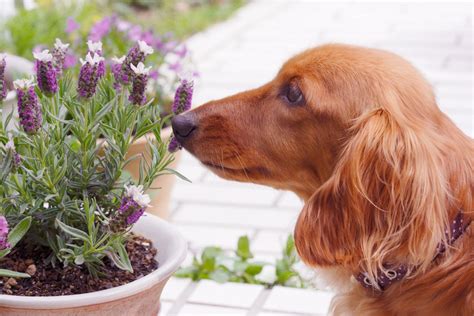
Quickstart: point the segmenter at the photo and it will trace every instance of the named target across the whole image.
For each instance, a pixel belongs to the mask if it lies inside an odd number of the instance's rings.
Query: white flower
[[[15,89],[23,89],[21,90],[27,89],[35,85],[33,76],[32,75],[30,79],[19,79],[14,81],[13,84]]]
[[[137,66],[135,67],[131,62],[130,67],[134,72],[135,74],[140,75],[148,75],[151,68],[151,66],[146,68],[142,62],[139,62]]]
[[[101,51],[102,49],[102,41],[94,42],[90,40],[89,39],[87,43],[89,51],[94,52]]]
[[[52,61],[53,56],[49,52],[49,50],[43,50],[43,51],[38,53],[36,52],[33,53],[34,58],[40,61],[44,62],[48,62]]]
[[[118,64],[122,64],[126,57],[125,55],[119,58],[115,56],[111,59],[114,63]]]
[[[129,186],[125,185],[126,196],[130,197],[131,198],[138,204],[142,207],[148,207],[151,200],[148,194],[144,194],[143,187],[142,185],[137,186],[133,185]]]
[[[80,61],[83,66],[86,63],[88,63],[93,66],[101,62],[102,61],[104,61],[104,59],[103,57],[96,54],[91,55],[90,51],[86,56],[86,60],[82,60],[84,59],[80,58]]]
[[[58,38],[56,38],[54,46],[55,48],[62,51],[66,51],[68,48],[70,44],[66,43],[62,43],[62,41]]]
[[[145,56],[153,53],[154,52],[153,48],[146,43],[146,42],[139,40],[138,39],[138,43],[140,51],[144,53],[145,55]]]

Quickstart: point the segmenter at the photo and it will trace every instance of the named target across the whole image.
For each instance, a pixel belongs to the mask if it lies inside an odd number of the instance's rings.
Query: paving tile
[[[205,280],[199,282],[196,288],[188,299],[188,302],[195,303],[207,304],[243,308],[250,308],[264,288],[263,286],[237,283],[230,283],[220,284],[213,281]]]
[[[177,224],[178,228],[187,240],[191,243],[190,247],[198,247],[200,248],[208,246],[219,246],[226,249],[234,249],[240,236],[246,235],[251,236],[254,234],[254,230],[249,229],[229,228],[218,227],[209,225],[199,225]]]
[[[333,295],[333,293],[322,291],[313,291],[301,289],[282,287],[278,286],[273,288],[270,294],[264,304],[263,309],[266,310],[286,312],[292,312],[323,315],[326,315]]]
[[[238,309],[222,307],[215,306],[209,305],[189,304],[185,304],[177,314],[167,314],[170,316],[181,316],[210,315],[239,315],[244,316],[247,314],[247,310],[243,309]]]
[[[177,171],[183,175],[193,183],[197,182],[203,178],[208,171],[202,166],[193,164],[179,164]]]
[[[163,302],[162,300],[160,310],[158,314],[160,316],[164,316],[169,315],[169,311],[173,305],[173,303],[169,302]]]
[[[192,281],[189,279],[183,279],[179,278],[171,277],[166,284],[161,297],[162,300],[166,300],[173,301],[177,299]]]
[[[285,192],[278,202],[278,206],[287,208],[296,209],[299,211],[302,207],[304,203],[297,195],[291,192]]]
[[[293,314],[287,313],[271,312],[261,312],[256,315],[261,316],[295,316],[294,312]]]
[[[213,185],[193,184],[178,182],[175,187],[172,194],[172,199],[185,202],[212,202],[239,205],[264,206],[271,206],[276,199],[278,192],[272,189],[261,186],[258,187],[249,185],[229,187]]]
[[[287,238],[289,234],[291,234],[293,229],[286,232],[262,231],[258,232],[256,236],[252,242],[252,250],[260,252],[267,252],[280,253],[284,246]]]
[[[173,222],[196,223],[212,225],[223,225],[245,227],[280,229],[290,229],[293,227],[297,217],[297,212],[289,210],[271,208],[251,207],[218,206],[210,204],[189,204],[183,203],[177,212],[173,216]]]

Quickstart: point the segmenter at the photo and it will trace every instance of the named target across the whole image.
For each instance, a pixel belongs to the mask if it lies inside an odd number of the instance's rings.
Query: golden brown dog
[[[340,293],[332,302],[333,314],[378,315],[474,315],[474,229],[467,226],[474,216],[474,142],[460,131],[439,109],[430,86],[415,68],[400,57],[384,51],[343,45],[326,45],[300,53],[284,64],[275,79],[259,88],[206,104],[173,119],[173,126],[176,136],[182,145],[219,176],[227,179],[258,183],[294,192],[306,201],[295,228],[295,240],[300,257],[311,266],[320,268]],[[382,290],[377,280],[383,274],[388,275],[387,267],[404,267],[406,274]],[[460,212],[464,217],[463,234],[452,243],[450,225]],[[361,273],[369,289],[354,279]]]

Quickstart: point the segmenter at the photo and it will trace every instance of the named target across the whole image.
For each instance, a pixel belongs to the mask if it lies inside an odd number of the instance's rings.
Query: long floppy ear
[[[331,178],[313,194],[306,204],[298,220],[295,230],[295,240],[298,251],[303,260],[310,265],[317,266],[340,264],[351,267],[356,271],[362,267],[373,278],[384,262],[401,263],[424,270],[430,263],[440,242],[446,242],[445,230],[448,225],[447,206],[450,198],[448,194],[448,180],[443,168],[443,150],[436,141],[437,137],[433,129],[416,128],[416,124],[410,124],[401,120],[395,120],[394,116],[385,109],[379,108],[367,113],[358,118],[351,131],[352,132]]]

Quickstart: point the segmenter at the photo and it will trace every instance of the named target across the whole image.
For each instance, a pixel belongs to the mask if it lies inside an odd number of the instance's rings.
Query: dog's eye
[[[303,99],[303,95],[300,89],[296,83],[294,82],[293,82],[289,84],[286,93],[286,99],[287,99],[289,103],[296,104],[300,103]]]

